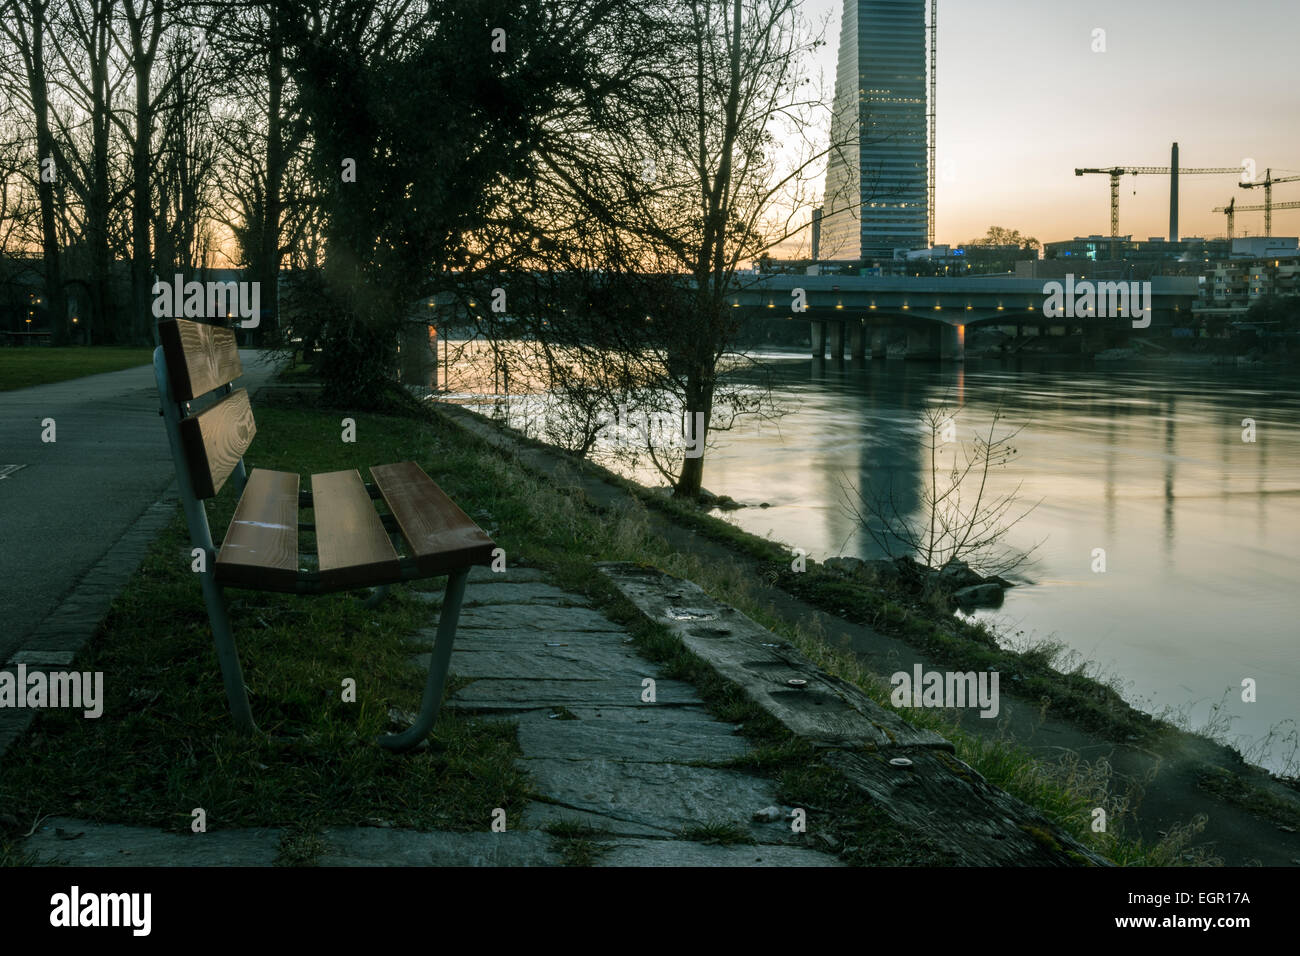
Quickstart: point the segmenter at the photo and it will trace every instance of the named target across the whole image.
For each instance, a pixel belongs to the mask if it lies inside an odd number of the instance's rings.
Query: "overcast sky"
[[[1002,225],[1046,241],[1110,231],[1108,177],[1074,175],[1073,168],[1124,165],[1168,166],[1171,142],[1179,141],[1181,167],[1238,166],[1248,156],[1257,162],[1259,179],[1270,165],[1276,174],[1300,174],[1300,0],[939,0],[937,242],[955,244],[983,234],[991,224]],[[1238,204],[1263,204],[1263,189],[1241,190],[1232,175],[1199,175],[1180,178],[1180,232],[1183,237],[1224,235],[1224,215],[1210,212],[1236,196]],[[1168,235],[1168,176],[1125,176],[1120,193],[1120,232],[1142,238]],[[832,89],[843,0],[803,0],[803,15],[815,22],[830,14],[821,66]],[[1274,212],[1274,235],[1300,235],[1300,209]],[[1263,235],[1263,212],[1238,214],[1235,234]],[[1299,182],[1274,187],[1274,202],[1300,201]],[[1095,28],[1105,29],[1106,53],[1091,52]]]

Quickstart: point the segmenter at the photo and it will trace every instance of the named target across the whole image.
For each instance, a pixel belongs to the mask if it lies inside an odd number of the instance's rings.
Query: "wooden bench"
[[[413,726],[402,733],[381,737],[378,742],[391,750],[406,750],[422,742],[432,728],[440,706],[469,567],[491,564],[495,544],[413,461],[372,467],[373,484],[364,483],[356,469],[312,475],[310,491],[301,491],[298,473],[245,468],[244,456],[257,430],[246,390],[231,384],[243,372],[232,330],[179,318],[159,323],[160,346],[154,352],[154,371],[192,545],[205,553],[202,587],[226,692],[237,730],[250,733],[256,731],[223,593],[226,587],[301,594],[320,594],[443,576],[448,578],[420,712]],[[205,505],[233,475],[240,498],[219,551],[214,547]],[[303,570],[297,542],[300,528],[315,531],[318,570]],[[299,508],[314,510],[314,525],[299,525]],[[378,513],[374,501],[383,500],[389,514]],[[400,537],[405,553],[399,554],[393,543]]]

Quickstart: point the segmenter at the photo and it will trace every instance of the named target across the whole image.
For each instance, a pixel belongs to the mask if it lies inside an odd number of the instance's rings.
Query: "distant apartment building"
[[[1227,309],[1244,312],[1256,300],[1269,296],[1300,296],[1300,254],[1294,246],[1297,240],[1291,239],[1293,246],[1288,256],[1278,255],[1274,258],[1216,262],[1205,272],[1200,301],[1206,308]]]
[[[862,262],[866,265],[905,258],[910,251],[926,247],[929,209],[928,190],[926,27],[924,0],[844,0],[832,126],[832,151],[828,164],[823,212],[820,222],[817,259]]]

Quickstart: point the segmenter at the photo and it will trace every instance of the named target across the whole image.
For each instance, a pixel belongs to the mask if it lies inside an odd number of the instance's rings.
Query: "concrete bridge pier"
[[[960,362],[964,361],[964,349],[965,327],[943,324],[940,328],[939,356],[941,361],[951,361]]]
[[[934,325],[922,327],[908,327],[907,336],[906,359],[911,360],[933,360],[938,358],[940,348],[939,329]]]
[[[810,332],[811,354],[814,360],[818,360],[823,359],[825,354],[825,327],[823,322],[819,320],[811,320],[810,327]]]
[[[1102,322],[1095,321],[1083,323],[1081,328],[1082,336],[1081,352],[1085,355],[1093,355],[1107,348],[1107,340],[1106,329]]]
[[[849,348],[851,361],[856,364],[865,361],[865,330],[861,319],[854,319],[848,321],[849,331]]]
[[[831,360],[836,363],[842,363],[844,359],[844,322],[833,320],[830,323],[830,344]]]
[[[871,329],[871,359],[883,359],[887,358],[887,329],[881,326],[876,326]]]

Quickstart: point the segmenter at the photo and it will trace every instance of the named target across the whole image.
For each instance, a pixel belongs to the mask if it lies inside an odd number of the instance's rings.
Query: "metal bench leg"
[[[439,711],[446,680],[459,614],[469,570],[466,568],[450,573],[441,610],[426,684],[423,694],[420,712],[413,726],[401,733],[386,735],[378,739],[379,745],[394,751],[408,750],[423,741],[432,729]]]
[[[236,730],[240,733],[251,734],[256,732],[257,728],[253,719],[240,664],[232,634],[223,592],[215,582],[213,574],[210,570],[202,574],[202,588],[209,615],[215,645],[225,688]]]

